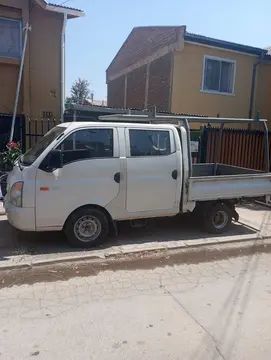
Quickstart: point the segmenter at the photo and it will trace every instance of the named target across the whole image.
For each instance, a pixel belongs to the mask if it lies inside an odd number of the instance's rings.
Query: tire
[[[75,247],[86,248],[90,248],[102,244],[106,239],[109,229],[109,222],[107,217],[105,213],[98,209],[90,207],[85,207],[77,210],[73,213],[68,218],[64,227],[64,232],[71,246]]]
[[[220,234],[228,230],[228,229],[232,222],[232,212],[225,204],[221,203],[216,203],[218,204],[211,204],[206,206],[205,211],[203,215],[203,225],[205,230],[209,233],[216,234]]]

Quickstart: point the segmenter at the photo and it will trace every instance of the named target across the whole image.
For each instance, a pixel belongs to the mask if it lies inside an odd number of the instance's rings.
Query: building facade
[[[271,88],[271,59],[266,50],[192,34],[187,32],[185,26],[173,27],[164,27],[144,27],[134,28],[107,69],[106,74],[108,94],[108,105],[117,107],[145,109],[155,105],[159,111],[210,116],[233,117],[246,118],[255,116],[259,110],[261,117],[271,120],[270,94]]]
[[[43,0],[0,0],[0,114],[13,114],[18,79],[22,56],[26,24],[31,25],[31,31],[28,32],[28,40],[25,55],[19,101],[17,109],[17,114],[22,114],[27,118],[35,119],[48,118],[55,118],[59,120],[61,117],[61,102],[64,98],[63,85],[65,79],[63,66],[64,62],[63,55],[64,41],[66,20],[82,16],[83,12],[79,10],[55,5],[51,5]]]

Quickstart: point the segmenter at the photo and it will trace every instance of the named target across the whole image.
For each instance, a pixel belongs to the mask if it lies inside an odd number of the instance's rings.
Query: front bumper
[[[16,207],[7,201],[4,201],[4,207],[6,211],[7,218],[10,224],[16,228],[23,231],[35,231],[35,209],[33,208],[22,208]]]

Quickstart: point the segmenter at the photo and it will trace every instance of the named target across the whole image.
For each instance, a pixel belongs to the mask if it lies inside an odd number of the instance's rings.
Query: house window
[[[0,57],[19,59],[21,56],[21,40],[22,35],[21,22],[17,20],[8,19],[4,18],[0,18]]]
[[[235,69],[236,64],[235,61],[220,58],[210,57],[205,56],[204,61],[203,84],[202,89],[203,91],[219,93],[230,94],[234,93]]]

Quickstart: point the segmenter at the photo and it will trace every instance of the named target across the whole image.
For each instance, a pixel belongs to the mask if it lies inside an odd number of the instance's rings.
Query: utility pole
[[[15,124],[16,116],[17,112],[17,108],[19,99],[21,83],[23,71],[25,55],[28,37],[28,32],[31,31],[31,26],[27,23],[25,27],[24,26],[23,31],[25,31],[24,41],[21,59],[20,69],[19,74],[17,86],[15,102],[14,107],[12,122],[11,126],[10,137],[9,142],[13,141]]]

